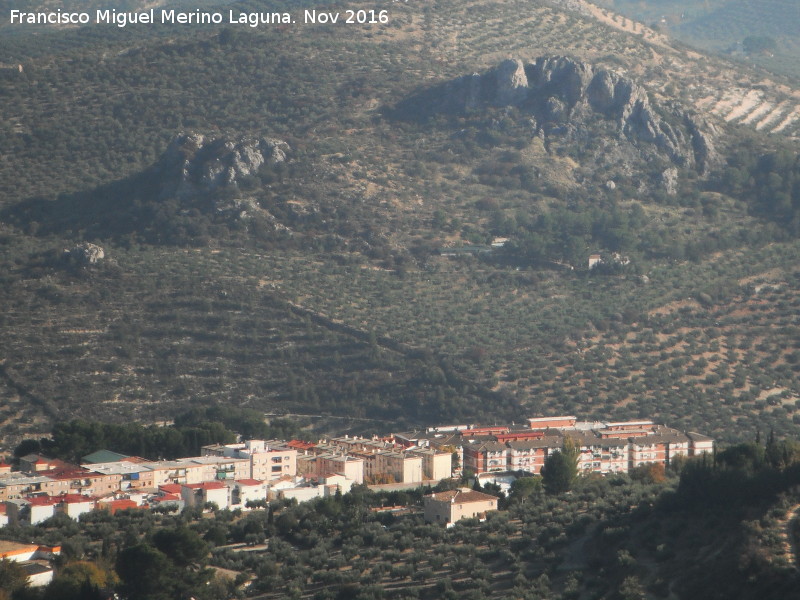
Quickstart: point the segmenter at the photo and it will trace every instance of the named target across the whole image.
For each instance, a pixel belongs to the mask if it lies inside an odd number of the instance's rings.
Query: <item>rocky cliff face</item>
[[[222,138],[210,138],[194,133],[180,135],[175,138],[155,166],[156,174],[163,179],[162,195],[183,197],[206,193],[238,183],[244,177],[256,175],[261,167],[267,163],[277,163],[285,161],[289,147],[284,141],[269,138],[234,140]]]
[[[682,109],[653,106],[644,87],[622,74],[566,57],[548,55],[526,65],[520,59],[508,59],[487,72],[459,78],[436,92],[437,98],[427,95],[428,110],[467,113],[486,107],[516,107],[533,115],[538,135],[567,137],[578,141],[586,135],[587,125],[598,117],[615,123],[621,139],[631,144],[644,154],[654,151],[667,156],[675,165],[694,168],[703,173],[714,167],[718,159],[709,127]]]

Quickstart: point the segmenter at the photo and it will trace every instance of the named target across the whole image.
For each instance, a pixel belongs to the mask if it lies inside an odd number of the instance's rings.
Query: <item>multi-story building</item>
[[[560,448],[563,444],[563,437],[557,431],[537,439],[506,442],[506,454],[508,458],[508,471],[521,471],[539,474],[549,453],[556,448]]]
[[[417,448],[408,450],[409,455],[422,457],[422,473],[423,479],[438,481],[452,476],[453,464],[452,453],[430,448]]]
[[[88,465],[93,470],[99,473],[112,474],[119,475],[121,478],[119,484],[119,490],[123,491],[141,489],[147,489],[156,488],[154,469],[146,463],[123,461],[116,461],[107,463],[96,463]]]
[[[357,484],[364,484],[365,470],[365,461],[362,457],[356,456],[351,456],[338,452],[327,452],[313,457],[313,470],[307,473],[318,476],[329,474],[340,474]]]
[[[624,473],[638,466],[655,463],[666,465],[676,456],[693,456],[713,450],[713,439],[695,433],[687,434],[649,421],[607,422],[586,423],[577,421],[573,416],[529,419],[531,435],[511,429],[479,438],[462,439],[464,469],[474,474],[504,470],[515,471],[526,471],[539,474],[548,455],[562,447],[565,437],[570,437],[579,449],[579,471],[587,473]]]
[[[199,481],[187,481],[187,483],[192,483],[213,481],[232,480],[250,478],[251,468],[251,460],[247,457],[202,456],[180,459],[176,459],[178,463],[186,465],[193,469],[195,465],[200,465],[202,469],[199,474]]]
[[[274,440],[267,441],[261,440],[249,440],[239,444],[222,445],[218,444],[201,447],[202,456],[213,456],[245,459],[249,460],[249,472],[245,477],[265,481],[279,479],[283,477],[294,477],[297,473],[297,462],[298,450],[283,442]]]
[[[380,451],[373,454],[368,455],[367,464],[371,465],[371,473],[373,478],[380,476],[385,476],[397,482],[406,483],[415,483],[423,481],[423,457],[409,453],[390,451]]]
[[[68,492],[70,484],[68,481],[55,479],[46,476],[38,475],[30,475],[19,472],[12,472],[0,476],[0,501],[10,500],[20,498],[32,494],[37,494],[56,495]]]
[[[154,461],[142,463],[142,465],[148,467],[152,473],[152,486],[156,488],[165,484],[190,484],[202,482],[207,469],[206,465],[190,462],[174,460],[166,460],[164,461]]]
[[[496,441],[475,441],[475,442],[463,444],[463,451],[464,461],[463,466],[464,470],[475,474],[496,471],[503,471],[508,469],[507,462],[507,445]]]

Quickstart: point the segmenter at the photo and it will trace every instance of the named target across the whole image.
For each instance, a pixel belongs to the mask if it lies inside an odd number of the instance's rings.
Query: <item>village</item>
[[[299,502],[345,494],[355,485],[366,485],[374,490],[402,490],[428,486],[429,493],[423,497],[424,521],[449,527],[464,518],[485,519],[488,512],[498,510],[498,496],[465,487],[431,489],[441,481],[491,483],[506,489],[517,476],[540,476],[547,457],[563,448],[568,438],[578,450],[578,473],[622,474],[647,464],[669,465],[679,457],[690,457],[713,452],[713,439],[698,433],[684,433],[648,420],[619,422],[580,422],[573,416],[529,418],[525,425],[456,425],[432,427],[422,431],[394,433],[381,437],[334,437],[313,442],[297,440],[247,440],[232,444],[203,445],[201,455],[171,460],[153,460],[101,450],[83,457],[80,465],[35,454],[19,457],[17,469],[0,460],[0,525],[39,524],[57,516],[78,520],[89,511],[156,510],[171,513],[193,508],[201,513],[221,510],[242,511],[268,507],[270,501]],[[14,560],[27,572],[30,586],[46,586],[54,577],[53,559],[60,554],[61,547],[0,541],[0,560]]]
[[[171,460],[150,460],[103,450],[84,456],[79,466],[36,454],[21,457],[16,471],[6,461],[0,462],[0,526],[13,523],[38,524],[60,512],[75,520],[88,511],[151,508],[179,511],[187,507],[248,510],[278,499],[304,501],[350,491],[352,486],[364,484],[377,489],[400,489],[430,485],[455,477],[478,478],[480,482],[496,481],[499,474],[540,474],[547,457],[562,448],[568,436],[580,450],[578,465],[579,473],[622,474],[640,466],[655,463],[667,466],[679,456],[690,457],[713,451],[713,439],[698,433],[679,431],[647,420],[619,422],[580,422],[573,416],[528,418],[526,426],[502,426],[448,425],[372,438],[342,436],[312,442],[297,440],[247,440],[236,444],[203,446],[202,455]]]

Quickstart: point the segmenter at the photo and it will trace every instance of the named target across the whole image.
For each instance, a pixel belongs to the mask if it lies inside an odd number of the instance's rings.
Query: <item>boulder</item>
[[[105,258],[105,252],[103,248],[95,244],[87,242],[82,242],[70,249],[63,250],[63,255],[70,263],[82,266],[96,265],[97,263]]]

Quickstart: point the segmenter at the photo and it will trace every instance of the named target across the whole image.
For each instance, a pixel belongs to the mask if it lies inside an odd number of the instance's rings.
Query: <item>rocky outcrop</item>
[[[677,194],[678,184],[678,170],[673,167],[663,170],[661,177],[661,183],[664,190],[667,195],[673,196]]]
[[[495,79],[494,100],[497,105],[511,105],[516,104],[524,100],[527,95],[529,88],[524,66],[521,60],[515,59],[508,59],[499,64],[495,69],[494,75]]]
[[[222,138],[208,138],[200,134],[189,133],[177,136],[171,143],[156,165],[155,170],[163,182],[162,197],[175,195],[182,197],[199,193],[205,193],[236,184],[244,177],[256,175],[261,167],[266,163],[277,163],[285,161],[289,148],[288,144],[280,140],[268,138],[233,140]]]
[[[95,244],[87,242],[83,242],[70,249],[63,250],[63,257],[71,263],[80,266],[84,266],[95,265],[105,258],[105,252],[103,248]]]
[[[571,135],[578,141],[587,137],[588,125],[599,117],[615,124],[621,139],[626,140],[639,154],[656,153],[665,155],[677,166],[693,168],[704,174],[719,160],[712,140],[711,129],[680,109],[653,105],[644,87],[620,73],[562,56],[545,56],[527,64],[518,59],[508,59],[483,74],[474,74],[460,78],[435,90],[430,90],[401,108],[418,114],[441,112],[470,113],[485,107],[515,107],[530,114],[537,124],[537,135]]]

